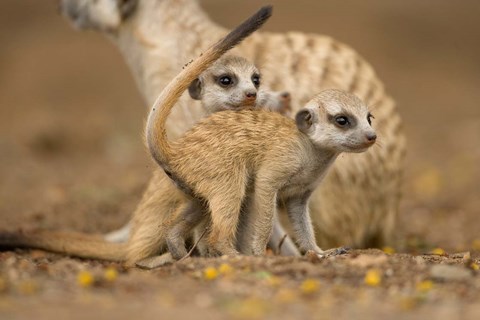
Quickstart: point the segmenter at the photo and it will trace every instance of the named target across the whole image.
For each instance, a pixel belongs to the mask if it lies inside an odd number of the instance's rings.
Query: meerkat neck
[[[312,171],[312,175],[321,179],[340,154],[340,152],[314,144],[307,138],[310,141],[308,142],[310,149],[310,155],[306,161],[313,161],[314,163],[310,163],[309,167],[310,167]]]
[[[209,46],[212,39],[217,39],[226,33],[225,29],[214,23],[195,0],[141,0],[138,4],[135,14],[123,24],[117,34],[111,37],[112,41],[118,46],[134,74],[135,80],[143,95],[147,100],[148,105],[152,105],[155,100],[149,101],[159,94],[162,89],[181,69],[185,62],[195,57]],[[162,73],[162,77],[157,76]]]

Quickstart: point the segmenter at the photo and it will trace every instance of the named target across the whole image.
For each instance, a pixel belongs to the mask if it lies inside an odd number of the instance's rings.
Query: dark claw
[[[352,249],[348,247],[340,247],[336,249],[335,250],[335,255],[339,255],[346,254]]]

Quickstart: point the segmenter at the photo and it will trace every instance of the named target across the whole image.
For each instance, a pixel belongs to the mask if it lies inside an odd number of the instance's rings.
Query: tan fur
[[[83,258],[99,259],[111,261],[121,261],[125,260],[126,245],[121,243],[120,244],[107,242],[99,235],[89,235],[81,233],[71,232],[61,232],[42,230],[31,230],[27,231],[19,231],[15,232],[3,231],[0,232],[0,248],[36,248]]]
[[[131,239],[127,244],[114,244],[106,243],[101,239],[90,235],[62,233],[47,231],[37,231],[25,233],[19,232],[0,232],[0,245],[11,247],[27,247],[44,249],[56,252],[65,253],[87,258],[99,258],[120,261],[126,260],[128,265],[164,252],[166,248],[166,237],[179,218],[186,208],[192,201],[177,189],[166,176],[160,176],[162,182],[154,186],[153,194],[146,193],[147,198],[158,197],[164,208],[139,207],[139,213],[135,215]],[[271,8],[266,7],[262,9],[232,32],[223,41],[216,44],[204,54],[203,58],[210,64],[221,56],[220,55],[262,25],[271,16]],[[249,71],[259,72],[254,66],[242,58],[230,57],[223,61],[223,66],[217,64],[216,68],[225,67],[233,67],[230,72],[236,71],[245,73]],[[256,100],[256,93],[259,83],[254,87],[255,93],[253,100],[249,97],[249,103],[254,104]],[[250,107],[243,104],[243,98],[237,102],[240,108]],[[184,80],[185,83],[190,83],[194,78]],[[195,68],[196,64],[194,63],[188,68]],[[250,73],[247,77],[249,83],[251,75]],[[192,223],[192,227],[200,222]],[[112,249],[103,250],[104,247]]]
[[[262,71],[263,85],[273,90],[296,88],[292,98],[292,114],[315,93],[324,88],[337,88],[354,93],[373,109],[376,129],[380,137],[379,144],[362,155],[354,156],[346,154],[338,159],[320,187],[312,196],[310,203],[312,219],[316,227],[318,244],[327,247],[346,245],[357,247],[378,246],[391,243],[396,224],[406,143],[402,128],[400,116],[393,101],[386,93],[383,85],[369,64],[351,48],[327,36],[290,32],[281,34],[262,32],[255,34],[235,49],[234,54],[243,56],[254,62]],[[138,7],[131,17],[123,22],[110,37],[120,48],[132,70],[138,85],[149,105],[153,104],[161,89],[182,67],[185,61],[189,61],[205,48],[209,41],[224,34],[226,30],[211,22],[195,0],[139,0]],[[185,95],[180,99],[178,107],[174,109],[167,125],[167,131],[172,138],[177,137],[204,116],[200,108],[193,107],[189,98]],[[150,202],[149,206],[162,206],[153,198],[144,197],[142,201]]]
[[[346,245],[358,247],[377,246],[390,243],[394,232],[400,197],[400,189],[406,145],[399,114],[393,101],[386,93],[383,85],[369,64],[349,47],[327,36],[294,32],[282,33],[257,33],[235,49],[235,54],[246,57],[260,67],[267,87],[277,90],[285,88],[296,88],[292,99],[293,113],[315,93],[324,88],[338,88],[354,93],[374,109],[375,125],[380,137],[380,147],[375,147],[360,155],[344,155],[337,160],[319,188],[311,197],[310,206],[312,219],[316,226],[318,244],[327,247]],[[62,0],[63,10],[77,26],[101,30],[116,44],[122,52],[148,105],[152,105],[165,84],[177,74],[184,64],[204,50],[211,40],[225,34],[225,29],[212,22],[200,7],[195,0],[139,0],[135,8],[127,15],[122,15],[123,7],[106,18],[92,13],[95,7],[114,0]],[[172,210],[161,194],[152,191],[160,188],[166,178],[162,170],[157,170],[132,219],[134,223],[132,238],[146,238],[156,230],[149,230],[150,223],[141,223],[145,218],[155,226],[157,216]],[[200,106],[192,107],[191,99],[184,94],[173,112],[167,125],[167,131],[174,139],[189,128],[204,115]],[[141,237],[142,230],[147,230],[147,236]]]
[[[203,108],[209,113],[227,110],[261,109],[274,111],[285,114],[290,110],[290,96],[288,92],[274,92],[260,87],[261,79],[259,70],[250,62],[242,57],[226,55],[215,62],[189,85],[189,93],[192,98],[201,100]],[[183,210],[180,215],[176,214],[176,218],[168,219],[171,226],[165,226],[166,234],[161,235],[166,237],[168,250],[173,258],[178,260],[186,255],[185,240],[192,236],[192,230],[197,235],[202,234],[203,230],[194,229],[197,224],[205,225],[206,211],[202,203],[191,203],[186,206],[182,203]],[[285,238],[281,252],[287,255],[297,255],[298,251],[290,238]],[[208,247],[202,241],[198,246],[202,255],[207,254]],[[280,235],[272,237],[279,242],[286,232],[277,226]],[[226,80],[226,84],[221,81]]]
[[[146,127],[146,142],[153,158],[178,185],[184,192],[208,205],[211,217],[211,229],[209,235],[209,246],[221,254],[237,255],[236,236],[242,208],[248,202],[245,215],[252,232],[252,239],[244,242],[248,249],[241,248],[244,253],[263,254],[272,230],[277,198],[284,201],[301,249],[323,252],[316,244],[312,226],[307,208],[308,199],[328,168],[340,152],[363,152],[375,142],[376,136],[370,125],[370,114],[358,98],[337,90],[327,90],[319,94],[296,116],[297,128],[294,122],[276,113],[260,110],[225,111],[214,114],[198,123],[181,138],[171,142],[167,139],[165,124],[168,116],[182,94],[195,79],[226,51],[245,36],[241,31],[249,28],[240,26],[184,68],[163,90],[151,110]]]

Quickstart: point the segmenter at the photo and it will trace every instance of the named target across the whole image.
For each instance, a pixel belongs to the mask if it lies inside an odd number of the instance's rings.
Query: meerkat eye
[[[375,117],[370,113],[369,112],[367,116],[367,120],[369,124],[370,126],[372,122],[371,118],[372,119],[375,119]]]
[[[343,116],[339,116],[335,118],[335,121],[338,126],[342,127],[346,126],[350,123],[347,117]]]
[[[260,84],[260,76],[258,74],[254,74],[251,79],[253,84],[256,86],[254,87],[258,87]]]
[[[233,80],[231,76],[222,76],[218,78],[218,82],[221,86],[226,87],[232,84],[233,82]]]

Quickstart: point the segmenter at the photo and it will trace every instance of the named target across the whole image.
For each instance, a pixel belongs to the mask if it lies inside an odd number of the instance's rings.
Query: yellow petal
[[[446,254],[445,250],[444,250],[441,248],[436,248],[432,250],[431,253],[435,255],[444,255]]]
[[[382,248],[382,251],[385,253],[390,255],[395,253],[395,249],[394,248],[389,246],[386,246]]]
[[[301,291],[306,294],[311,294],[318,291],[320,286],[320,282],[314,279],[305,279],[307,280],[303,281],[300,287]]]
[[[204,270],[203,275],[206,280],[213,280],[217,278],[219,274],[219,272],[213,267],[209,267]]]
[[[108,267],[105,271],[104,273],[104,277],[108,282],[112,282],[116,280],[118,277],[118,273],[116,269],[112,267]]]
[[[219,274],[227,275],[232,274],[234,270],[232,266],[226,263],[223,263],[219,266],[218,271],[221,273]]]
[[[381,275],[379,271],[375,269],[370,269],[372,270],[368,270],[365,276],[364,280],[365,284],[369,285],[370,286],[378,286],[381,282]]]
[[[430,291],[433,287],[434,284],[433,283],[431,280],[425,280],[418,283],[417,282],[416,289],[417,291],[425,293],[426,292]]]
[[[94,278],[92,274],[90,272],[86,271],[82,271],[78,274],[77,279],[77,283],[82,287],[88,287],[92,286],[94,282]]]

